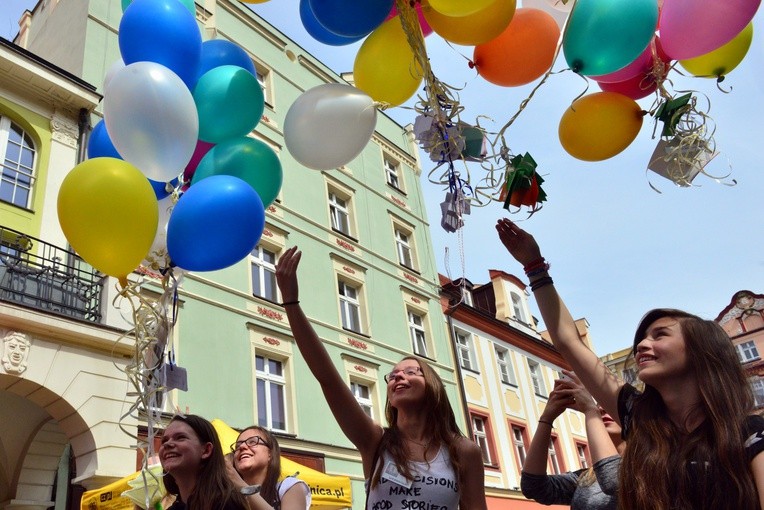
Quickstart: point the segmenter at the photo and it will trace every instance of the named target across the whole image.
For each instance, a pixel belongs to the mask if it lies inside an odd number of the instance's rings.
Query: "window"
[[[285,381],[283,362],[270,358],[256,355],[256,381],[258,420],[258,425],[269,429],[285,431],[286,427]]]
[[[522,298],[516,293],[512,292],[511,295],[514,316],[515,320],[520,322],[527,323],[523,309],[523,305]]]
[[[494,465],[489,440],[486,419],[480,416],[471,415],[472,429],[474,440],[481,450],[483,458],[483,463],[486,465]]]
[[[562,472],[560,461],[558,454],[559,442],[557,436],[551,436],[548,452],[549,466],[553,474],[561,474]]]
[[[399,170],[400,164],[397,162],[388,158],[384,158],[384,166],[386,174],[386,180],[387,184],[400,191],[401,189],[399,175]]]
[[[511,425],[513,445],[515,453],[516,458],[521,468],[524,465],[526,457],[526,452],[525,429],[517,425]]]
[[[35,180],[34,171],[36,152],[32,138],[8,118],[0,115],[0,155],[2,155],[2,174],[0,178],[0,200],[25,208],[30,208],[31,195]]]
[[[351,234],[350,227],[350,215],[347,200],[339,197],[338,195],[331,191],[328,194],[329,201],[331,224],[333,230],[349,236]]]
[[[410,234],[396,227],[395,232],[396,245],[399,263],[404,266],[410,269],[413,269],[412,251],[409,239],[410,239]]]
[[[252,291],[254,295],[268,300],[274,302],[278,302],[277,286],[275,276],[276,253],[258,244],[250,254],[250,258],[252,274]]]
[[[494,345],[500,377],[502,382],[506,384],[517,385],[515,374],[511,362],[508,350],[496,345]]]
[[[528,365],[533,386],[535,394],[539,396],[546,397],[547,395],[543,377],[541,373],[541,368],[539,364],[533,361],[528,360]]]
[[[636,374],[635,369],[631,368],[625,368],[623,371],[623,378],[624,382],[631,384],[635,382],[636,380]]]
[[[424,325],[424,317],[410,310],[408,312],[408,317],[409,329],[413,347],[413,350],[415,354],[426,357],[428,356],[426,337]]]
[[[737,345],[738,355],[742,363],[748,362],[754,360],[759,359],[759,354],[754,342],[753,341],[749,341]]]
[[[271,79],[271,73],[266,67],[261,64],[257,62],[253,62],[255,67],[257,80],[263,90],[264,102],[269,105],[273,104],[272,92],[272,88],[270,84]]]
[[[351,391],[359,404],[367,415],[371,418],[373,418],[373,403],[371,397],[371,392],[369,386],[357,382],[351,381],[350,385]]]
[[[586,445],[581,443],[576,443],[577,454],[578,456],[580,467],[584,469],[589,467],[589,462],[588,457],[589,459],[588,449]]]
[[[758,377],[754,377],[750,379],[751,386],[755,401],[756,408],[764,406],[764,379]]]
[[[342,328],[359,333],[362,331],[361,327],[359,294],[358,289],[339,279],[338,286]]]
[[[457,350],[460,366],[468,370],[477,371],[475,360],[475,356],[473,352],[473,342],[472,335],[466,332],[458,330],[454,330],[455,335]]]

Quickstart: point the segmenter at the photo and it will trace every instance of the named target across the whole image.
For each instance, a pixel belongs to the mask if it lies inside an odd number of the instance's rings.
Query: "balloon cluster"
[[[191,271],[208,271],[226,268],[247,256],[255,246],[264,230],[265,210],[280,192],[283,176],[279,157],[267,144],[249,136],[264,112],[264,94],[250,56],[240,47],[226,40],[203,41],[196,21],[194,0],[122,0],[123,14],[119,27],[120,60],[111,67],[104,81],[103,119],[93,128],[88,147],[88,160],[76,166],[66,177],[59,192],[58,213],[63,232],[75,250],[94,267],[123,281],[140,263],[161,273],[174,266]]]

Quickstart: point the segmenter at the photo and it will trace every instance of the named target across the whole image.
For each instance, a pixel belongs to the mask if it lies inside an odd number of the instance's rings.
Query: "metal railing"
[[[97,323],[101,321],[101,299],[105,276],[93,268],[73,252],[56,246],[18,231],[0,225],[0,300],[10,302],[60,315]]]

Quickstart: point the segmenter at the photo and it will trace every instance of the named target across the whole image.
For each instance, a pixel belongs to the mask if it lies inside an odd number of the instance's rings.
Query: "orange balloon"
[[[644,116],[641,107],[632,99],[616,92],[600,92],[579,98],[566,110],[561,119],[558,132],[562,146],[572,156],[583,161],[601,161],[617,155],[630,145],[637,135],[642,125]]]
[[[427,22],[434,31],[446,40],[456,44],[472,46],[490,41],[502,33],[509,24],[515,12],[516,0],[494,0],[490,5],[475,13],[461,17],[455,17],[447,16],[435,10],[426,2],[422,2],[422,12]]]
[[[529,83],[542,75],[552,66],[560,34],[559,26],[551,15],[539,9],[519,8],[507,27],[497,38],[475,47],[473,61],[478,73],[489,82],[502,86],[517,86]]]

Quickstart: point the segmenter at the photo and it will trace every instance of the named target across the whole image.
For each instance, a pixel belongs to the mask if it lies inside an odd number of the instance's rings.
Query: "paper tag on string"
[[[178,389],[182,391],[188,391],[187,378],[187,370],[184,368],[174,364],[164,363],[162,369],[165,380],[165,385],[167,390]]]

